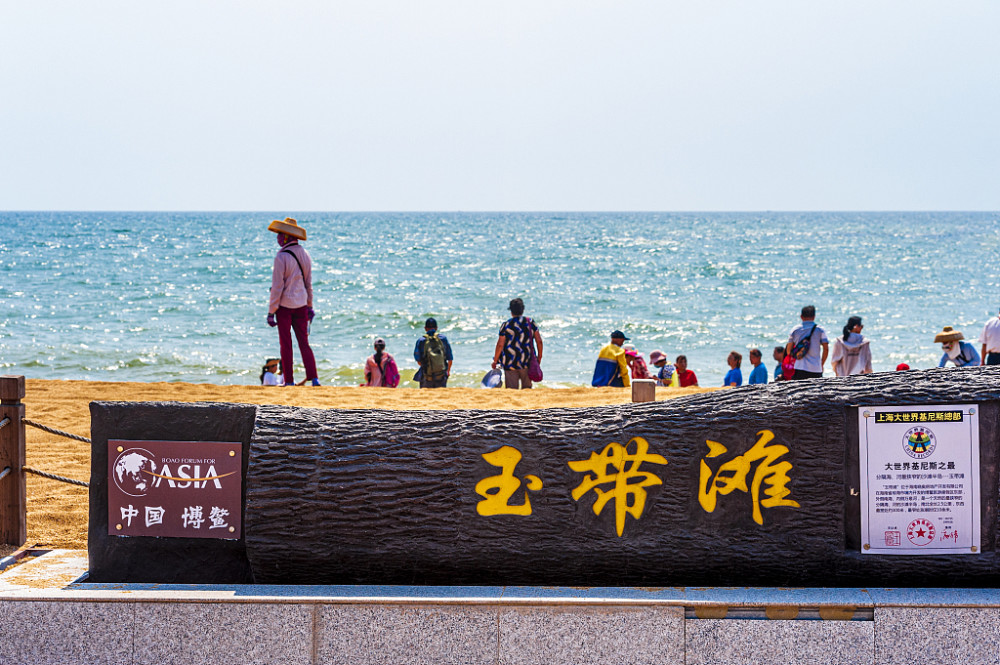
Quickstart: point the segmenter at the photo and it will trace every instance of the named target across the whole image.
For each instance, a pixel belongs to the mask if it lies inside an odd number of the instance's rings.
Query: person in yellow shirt
[[[624,349],[621,347],[628,338],[619,329],[611,333],[611,342],[600,350],[596,364],[592,381],[592,386],[597,387],[607,386],[620,387],[630,387],[629,370]]]

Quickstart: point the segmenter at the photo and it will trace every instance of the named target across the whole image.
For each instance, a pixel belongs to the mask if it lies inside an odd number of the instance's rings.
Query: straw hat
[[[277,233],[282,233],[301,240],[306,240],[306,230],[298,225],[295,219],[287,217],[282,221],[274,220],[269,225],[268,230]]]
[[[963,335],[960,331],[956,331],[950,326],[945,326],[942,331],[935,336],[934,341],[936,343],[943,343],[965,339]]]

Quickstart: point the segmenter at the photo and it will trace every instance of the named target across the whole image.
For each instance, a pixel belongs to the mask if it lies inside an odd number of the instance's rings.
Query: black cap
[[[617,339],[615,338],[627,340],[631,338],[626,337],[624,333],[619,330],[615,330],[610,334],[611,339]]]
[[[425,324],[425,329],[433,328],[436,329],[437,327],[437,323],[435,318],[427,318]]]

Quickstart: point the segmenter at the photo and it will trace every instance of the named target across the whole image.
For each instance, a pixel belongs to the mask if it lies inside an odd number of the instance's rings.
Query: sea
[[[416,368],[412,352],[427,317],[435,317],[454,350],[453,386],[478,386],[489,365],[510,298],[521,297],[543,335],[545,384],[555,387],[589,385],[597,354],[615,328],[622,330],[646,359],[653,350],[686,355],[702,386],[721,385],[730,350],[744,354],[744,375],[749,372],[748,349],[758,347],[772,372],[771,349],[786,342],[803,305],[816,305],[817,321],[833,341],[851,315],[862,316],[876,371],[889,371],[904,362],[915,368],[937,367],[941,352],[934,334],[949,324],[975,341],[987,319],[1000,311],[1000,212],[746,212],[742,213],[566,212],[321,213],[313,212],[59,212],[0,212],[0,374],[23,374],[29,378],[257,384],[264,359],[278,355],[277,332],[266,324],[271,265],[278,247],[269,220],[293,216],[308,230],[316,315],[310,335],[323,384],[345,386],[363,383],[362,367],[376,337],[383,337],[407,380]],[[295,379],[305,378],[299,363]]]

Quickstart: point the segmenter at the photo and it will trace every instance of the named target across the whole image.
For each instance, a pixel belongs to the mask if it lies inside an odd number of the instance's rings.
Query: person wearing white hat
[[[311,260],[305,249],[298,244],[306,239],[306,232],[293,218],[286,218],[282,221],[273,220],[267,229],[277,234],[277,241],[280,248],[274,259],[267,322],[270,327],[278,327],[281,359],[281,373],[284,379],[284,385],[294,385],[293,372],[293,352],[291,334],[294,330],[306,373],[306,380],[316,386],[320,385],[314,356],[308,341],[309,326],[314,316],[311,277]]]
[[[964,335],[959,331],[955,330],[950,326],[945,326],[941,332],[936,335],[934,339],[935,343],[941,343],[944,352],[938,367],[944,367],[949,360],[957,367],[976,366],[980,365],[980,357],[973,345],[964,341]]]

